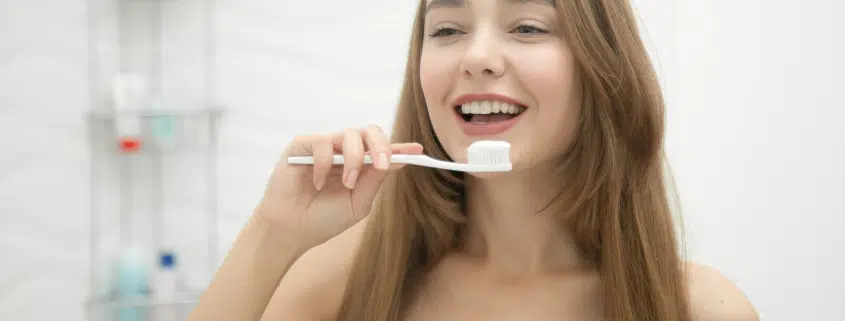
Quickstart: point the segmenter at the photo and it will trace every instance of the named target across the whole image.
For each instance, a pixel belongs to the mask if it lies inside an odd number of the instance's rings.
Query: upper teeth
[[[464,114],[484,114],[497,113],[520,114],[525,110],[525,107],[519,106],[504,102],[496,101],[474,101],[472,102],[464,103],[461,107],[461,112]]]

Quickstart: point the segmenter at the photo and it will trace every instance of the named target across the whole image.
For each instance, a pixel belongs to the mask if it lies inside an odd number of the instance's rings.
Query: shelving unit
[[[213,18],[214,0],[89,0],[89,62],[90,111],[85,115],[88,128],[90,160],[90,291],[84,305],[89,321],[183,321],[219,264],[218,250],[217,159],[219,128],[226,111],[214,98],[215,87]],[[127,78],[133,80],[133,86],[116,86]],[[179,279],[174,281],[171,267]]]
[[[133,320],[158,321],[152,316],[156,310],[171,309],[182,320],[218,265],[218,209],[216,204],[217,176],[217,134],[219,122],[223,114],[221,108],[190,111],[161,111],[153,112],[131,111],[116,113],[91,112],[88,116],[91,157],[90,163],[92,207],[90,216],[91,292],[87,308],[91,320],[105,321],[118,320],[117,313],[127,309],[146,310],[149,318],[127,318]],[[184,284],[168,299],[158,298],[153,287],[158,269],[157,258],[163,251],[176,253],[176,266],[181,269]],[[126,276],[121,280],[119,264],[122,256],[124,261],[128,245],[133,260],[141,260],[144,271],[130,276],[138,281],[137,286],[148,284],[150,288],[138,290],[141,295],[120,297],[120,282],[126,282]],[[140,121],[140,135],[122,140],[115,129],[121,118],[135,119]],[[160,131],[163,122],[178,130]],[[134,252],[140,245],[143,252]]]

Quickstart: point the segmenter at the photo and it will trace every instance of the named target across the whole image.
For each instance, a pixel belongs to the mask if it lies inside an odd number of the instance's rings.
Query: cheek
[[[445,101],[451,81],[449,71],[448,61],[444,61],[443,55],[433,52],[427,51],[423,51],[420,62],[420,82],[425,99],[427,104],[432,107],[442,105]]]
[[[520,77],[524,85],[538,106],[535,133],[538,137],[543,137],[545,141],[554,141],[558,145],[567,145],[573,135],[578,120],[580,109],[580,84],[577,79],[575,60],[569,51],[558,46],[538,48],[520,61]]]
[[[429,115],[436,133],[442,133],[444,124],[448,121],[447,117],[453,117],[451,113],[452,109],[445,106],[454,77],[451,76],[452,69],[451,62],[448,58],[449,56],[442,53],[427,51],[424,50],[421,56],[419,80]]]
[[[569,107],[576,88],[575,65],[574,59],[568,51],[557,46],[540,48],[522,57],[518,64],[522,81],[538,104],[546,109],[557,107]]]

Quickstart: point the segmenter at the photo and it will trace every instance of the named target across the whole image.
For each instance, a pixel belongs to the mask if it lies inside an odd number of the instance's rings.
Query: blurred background
[[[0,320],[180,320],[206,283],[263,191],[264,184],[285,143],[296,134],[329,131],[374,123],[389,129],[401,82],[416,1],[126,0],[0,0]],[[645,38],[664,86],[668,107],[667,150],[682,205],[689,258],[720,269],[749,296],[764,320],[845,320],[843,234],[845,161],[844,92],[845,23],[835,18],[845,7],[841,1],[634,0]]]

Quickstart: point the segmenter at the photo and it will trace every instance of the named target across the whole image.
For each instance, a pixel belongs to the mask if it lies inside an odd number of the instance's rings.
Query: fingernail
[[[346,176],[345,183],[346,186],[351,189],[354,188],[357,179],[358,173],[359,172],[355,169],[351,169]]]
[[[377,168],[382,169],[387,169],[389,166],[389,161],[386,154],[384,153],[380,153]]]
[[[324,180],[322,179],[314,179],[314,185],[317,190],[321,190],[323,185]]]

